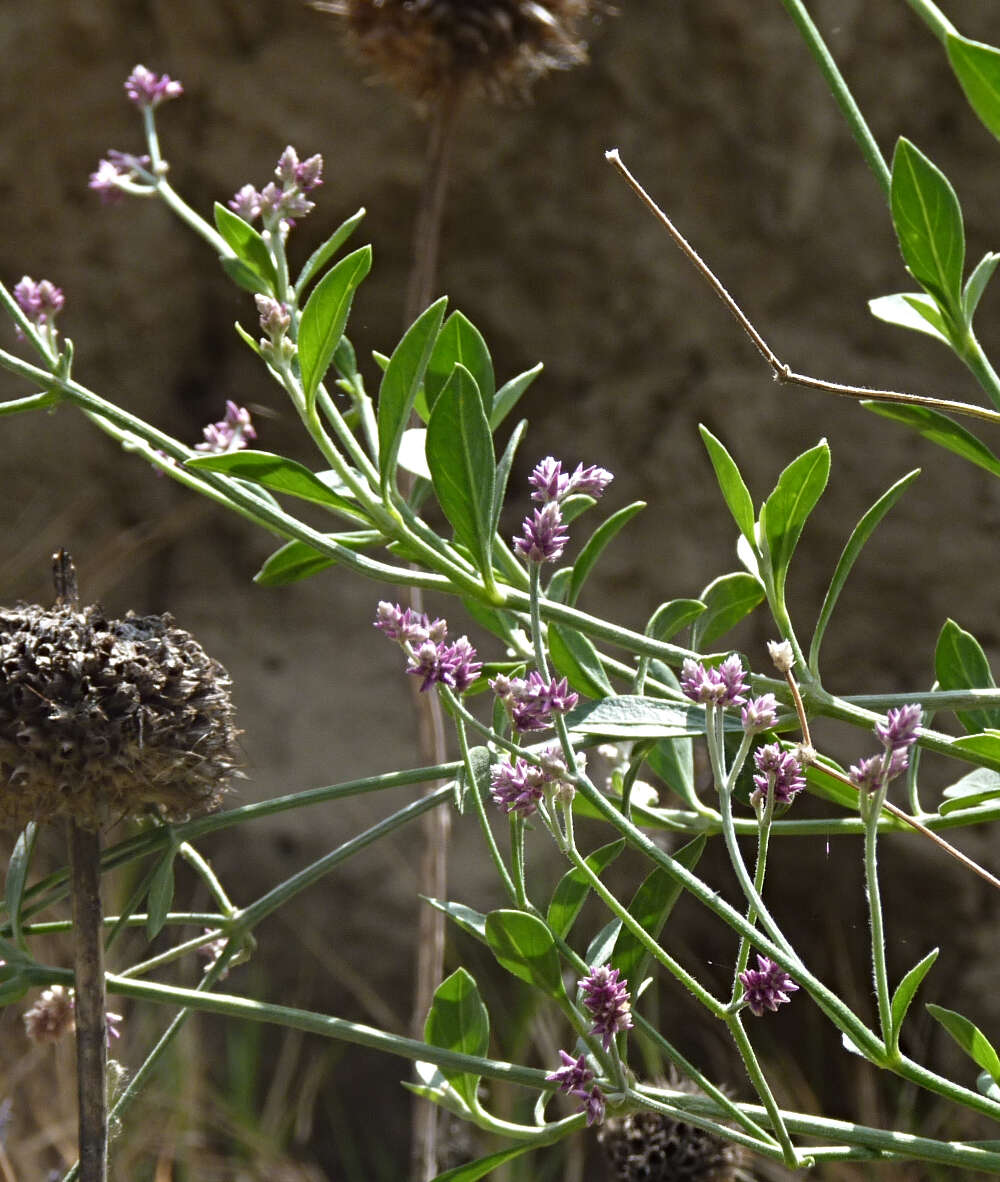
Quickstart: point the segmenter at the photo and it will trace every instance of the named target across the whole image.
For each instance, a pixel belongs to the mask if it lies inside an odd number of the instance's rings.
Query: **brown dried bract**
[[[218,808],[227,781],[236,772],[237,746],[229,676],[170,615],[107,619],[100,607],[63,604],[50,608],[24,604],[0,610],[0,824],[15,825],[66,817],[91,830],[117,817],[155,812],[171,821]]]

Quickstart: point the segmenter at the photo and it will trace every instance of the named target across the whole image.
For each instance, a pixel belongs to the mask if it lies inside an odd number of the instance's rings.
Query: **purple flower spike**
[[[544,771],[520,757],[512,764],[506,756],[490,769],[491,793],[494,802],[508,814],[514,813],[522,817],[527,817],[534,813],[542,796],[546,780]]]
[[[527,482],[536,490],[531,494],[532,499],[544,503],[561,500],[566,494],[570,477],[562,472],[562,463],[550,456],[538,462]]]
[[[183,88],[180,82],[173,80],[167,75],[157,75],[142,65],[137,65],[127,79],[124,85],[129,101],[139,108],[154,108],[165,101],[179,97],[183,94]]]
[[[32,323],[39,327],[52,323],[65,304],[63,291],[47,280],[43,280],[36,283],[31,277],[26,275],[14,286],[13,295],[18,305]]]
[[[250,184],[244,184],[227,203],[229,208],[238,216],[248,223],[252,223],[259,215],[261,211],[262,195]]]
[[[920,730],[920,723],[922,708],[918,703],[888,710],[886,724],[875,723],[875,732],[886,748],[892,750],[909,747],[916,743]]]
[[[203,428],[204,441],[195,445],[195,450],[212,454],[222,454],[237,451],[247,447],[248,442],[256,438],[256,432],[252,425],[249,410],[240,407],[231,400],[227,400],[224,419]]]
[[[584,468],[582,464],[578,464],[576,469],[569,478],[569,492],[588,495],[596,499],[600,498],[614,478],[613,474],[607,470],[593,465]]]
[[[544,730],[552,725],[553,715],[566,713],[578,703],[578,695],[569,689],[568,678],[553,678],[547,683],[537,671],[532,671],[527,679],[500,677],[494,678],[490,685],[509,711],[513,725],[521,732]]]
[[[602,1123],[605,1115],[605,1098],[600,1088],[594,1084],[581,1107],[581,1111],[586,1113],[588,1127],[596,1123]]]
[[[744,732],[750,735],[759,733],[772,727],[776,721],[778,706],[776,698],[773,694],[768,693],[756,698],[751,698],[743,708],[741,712],[741,721]]]
[[[514,549],[528,561],[540,564],[555,561],[562,555],[569,538],[568,531],[563,521],[558,501],[550,501],[524,520],[520,537],[514,539]]]
[[[799,989],[790,976],[774,962],[758,954],[758,970],[748,969],[739,975],[739,979],[744,987],[743,1001],[755,1016],[760,1017],[767,1011],[777,1011],[779,1005],[790,1002],[789,994]]]
[[[746,675],[739,657],[734,653],[720,665],[710,668],[690,658],[686,658],[682,665],[680,684],[682,692],[690,699],[698,704],[726,706],[741,705],[746,702]]]
[[[806,785],[799,762],[791,752],[784,751],[777,742],[757,748],[754,759],[759,774],[753,776],[756,790],[750,799],[755,803],[760,800],[766,800],[769,791],[773,791],[775,804],[790,804],[794,798]]]
[[[579,1110],[587,1114],[587,1126],[603,1121],[605,1112],[605,1101],[602,1091],[594,1082],[594,1074],[587,1066],[584,1054],[575,1060],[561,1048],[559,1053],[563,1063],[563,1067],[546,1075],[546,1081],[559,1083],[560,1090],[583,1100]]]
[[[630,997],[627,987],[620,979],[619,970],[602,965],[594,968],[580,983],[583,1003],[595,1019],[590,1033],[601,1036],[604,1049],[608,1050],[615,1035],[632,1027],[633,1023],[631,1014]]]

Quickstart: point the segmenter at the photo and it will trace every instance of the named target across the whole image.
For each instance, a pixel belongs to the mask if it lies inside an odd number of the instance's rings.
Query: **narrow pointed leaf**
[[[486,929],[487,916],[463,904],[450,901],[441,901],[424,896],[426,902],[444,913],[464,931],[482,942],[487,944]]]
[[[924,293],[896,293],[869,300],[869,309],[873,316],[887,323],[926,334],[946,344],[950,344],[945,324],[935,301]]]
[[[480,570],[485,573],[491,569],[492,561],[494,491],[496,475],[492,439],[475,380],[462,364],[456,364],[452,376],[436,400],[427,429],[426,452],[434,489],[439,503],[454,531],[455,539],[469,551]]]
[[[563,876],[553,894],[547,913],[547,921],[550,928],[558,937],[566,938],[590,891],[589,881],[580,869],[574,867]],[[623,838],[596,849],[584,859],[594,874],[599,876],[606,867],[620,855],[626,843]]]
[[[521,397],[542,371],[543,363],[538,363],[535,367],[518,375],[506,383],[495,395],[491,412],[489,416],[491,430],[495,430],[502,422],[518,402]]]
[[[220,264],[228,277],[238,286],[242,289],[252,293],[271,294],[273,287],[241,259],[230,256],[220,256]]]
[[[303,465],[284,457],[265,452],[248,449],[229,453],[199,455],[186,461],[184,467],[219,472],[261,485],[276,492],[288,494],[338,511],[356,521],[367,520],[356,502],[333,491],[325,481]]]
[[[897,1040],[908,1010],[917,991],[924,978],[938,957],[939,949],[935,948],[906,973],[893,995],[891,1001],[891,1017],[894,1036]]]
[[[296,294],[300,296],[307,285],[352,234],[366,214],[366,210],[362,207],[340,225],[310,256],[300,273],[295,285]]]
[[[946,48],[949,61],[970,105],[983,123],[994,135],[1000,138],[1000,51],[994,46],[971,40],[951,32],[946,37]]]
[[[566,602],[571,605],[575,604],[585,581],[605,548],[628,522],[646,506],[646,502],[637,501],[619,510],[597,527],[582,549],[572,568],[572,575]]]
[[[341,340],[346,325],[355,291],[370,269],[372,258],[371,246],[366,246],[350,254],[336,264],[314,288],[301,315],[298,338],[298,355],[304,393],[309,407],[315,402],[316,392],[330,365]]]
[[[900,137],[893,155],[890,194],[890,208],[902,255],[910,272],[956,321],[960,322],[962,315],[962,282],[965,246],[962,216],[957,196],[949,181],[939,169],[907,139]]]
[[[162,930],[173,899],[175,882],[174,875],[174,861],[177,851],[175,846],[171,846],[164,854],[153,875],[150,885],[147,900],[147,909],[146,932],[148,939],[152,940]]]
[[[335,564],[337,559],[318,550],[309,544],[296,539],[287,543],[269,557],[254,577],[254,581],[259,585],[269,587],[281,586],[307,578]],[[360,530],[330,535],[331,540],[351,551],[359,551],[384,543],[384,537],[376,530]]]
[[[977,734],[970,734],[954,739],[950,747],[950,753],[982,767],[1000,771],[1000,730],[990,730]]]
[[[551,933],[541,920],[525,912],[506,910],[495,910],[488,915],[486,921],[486,937],[490,947],[499,963],[516,977],[536,987],[557,1000],[565,999],[565,991],[562,980],[559,959]]]
[[[444,296],[427,308],[408,330],[394,351],[385,369],[380,387],[377,416],[378,420],[379,459],[383,491],[386,495],[395,482],[396,459],[401,440],[417,395],[423,382],[425,373],[444,314],[447,301]]]
[[[867,409],[885,418],[901,423],[914,429],[925,438],[973,463],[996,476],[1000,476],[1000,459],[972,433],[940,412],[925,407],[865,400],[860,404]]]
[[[706,605],[699,600],[693,599],[677,599],[662,604],[651,617],[645,629],[645,635],[660,641],[669,641],[687,626],[695,621],[706,609]]]
[[[238,259],[263,285],[262,290],[273,291],[277,285],[277,276],[264,240],[254,228],[217,201],[212,209],[217,230],[234,252]]]
[[[969,1020],[956,1012],[934,1004],[928,1004],[926,1008],[933,1018],[940,1023],[962,1049],[985,1071],[996,1081],[1000,1082],[1000,1058],[992,1045],[982,1032]]]
[[[996,688],[988,660],[982,647],[976,639],[950,618],[945,623],[939,635],[935,651],[935,674],[941,690]],[[1000,710],[975,710],[955,713],[966,732],[977,733],[990,728],[1000,729]]]
[[[815,673],[818,669],[818,657],[823,637],[836,603],[853,566],[870,536],[889,510],[920,473],[920,469],[915,469],[893,484],[867,511],[855,527],[840,556],[822,605],[812,639],[808,661],[809,666]]]
[[[485,1056],[489,1043],[489,1017],[475,981],[465,969],[460,967],[438,986],[425,1023],[424,1038],[427,1043],[436,1047],[480,1057]],[[440,1067],[441,1074],[470,1106],[474,1104],[479,1079],[474,1073],[453,1071]]]
[[[938,810],[941,815],[972,808],[986,802],[1000,797],[1000,773],[986,768],[977,768],[943,790],[943,800]]]
[[[699,430],[716,474],[717,480],[727,505],[741,533],[751,545],[755,546],[755,514],[751,496],[735,462],[725,447],[705,426],[700,424]]]
[[[830,453],[826,441],[822,440],[816,446],[798,457],[783,470],[774,490],[767,499],[761,511],[761,525],[768,548],[776,586],[781,589],[784,584],[789,564],[805,523],[826,486],[830,468]]]
[[[595,702],[581,703],[566,715],[567,723],[571,730],[578,733],[600,735],[606,738],[628,740],[670,738],[684,736],[699,736],[705,734],[705,712],[704,707],[637,695],[620,695]],[[723,724],[727,731],[742,732],[740,721],[727,715]]]
[[[1000,253],[992,252],[987,252],[974,269],[966,282],[963,294],[963,306],[967,323],[971,324],[982,295],[986,287],[1000,262]]]
[[[34,849],[37,832],[37,823],[29,822],[18,836],[9,860],[5,880],[5,897],[8,919],[14,940],[19,943],[22,938],[22,922],[21,909],[26,880]]]
[[[669,876],[662,867],[657,867],[646,878],[636,891],[628,907],[629,913],[654,940],[658,938],[683,888]],[[649,952],[628,929],[624,929],[619,938],[611,963],[629,983],[630,989],[634,992],[646,974],[650,961]],[[700,835],[673,854],[673,858],[688,870],[694,870],[704,850],[707,839]]]
[[[690,738],[659,739],[646,755],[646,762],[654,773],[693,811],[699,811],[703,806],[696,793],[694,775],[693,743]]]
[[[500,517],[506,495],[506,491],[510,473],[516,452],[527,428],[527,420],[521,420],[513,430],[496,469],[492,515],[492,528],[495,533],[499,528]]]
[[[724,635],[749,614],[764,600],[765,590],[759,579],[745,572],[736,572],[717,578],[705,588],[700,597],[705,606],[704,612],[698,615],[692,626],[692,647],[702,650],[713,645],[718,638]]]
[[[567,626],[550,623],[548,634],[550,658],[555,669],[560,675],[566,677],[573,689],[589,698],[602,698],[614,695],[614,689],[605,674],[595,647],[589,639],[581,633]]]
[[[585,951],[584,958],[591,968],[602,966],[608,962],[611,958],[622,930],[622,923],[620,919],[614,918],[606,923],[593,938]]]
[[[479,331],[460,311],[455,311],[444,323],[436,340],[424,380],[424,390],[428,409],[432,411],[437,398],[452,375],[456,364],[461,364],[474,378],[483,402],[484,414],[488,416],[492,410],[495,391],[494,369],[486,343]]]
[[[472,1162],[455,1167],[438,1175],[432,1182],[478,1182],[503,1165],[538,1148],[538,1143],[531,1142],[496,1152]]]

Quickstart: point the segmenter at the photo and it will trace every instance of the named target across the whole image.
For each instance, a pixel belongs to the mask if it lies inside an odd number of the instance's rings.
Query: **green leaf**
[[[755,550],[755,515],[751,496],[735,462],[723,444],[703,425],[699,423],[699,431],[707,450],[726,503],[741,533]]]
[[[835,770],[844,773],[835,762],[821,757],[822,762],[818,761],[810,765],[806,770],[807,787],[812,793],[832,802],[852,813],[856,813],[858,806],[858,792],[831,773]]]
[[[418,1076],[428,1082],[417,1084],[404,1080],[401,1085],[410,1092],[455,1114],[464,1120],[470,1119],[471,1114],[468,1104],[449,1083],[442,1071],[434,1064],[417,1060],[414,1064],[414,1069]]]
[[[426,456],[426,428],[420,427],[412,427],[405,430],[402,437],[398,454],[398,464],[407,471],[426,480],[432,479]]]
[[[696,793],[694,779],[693,744],[690,738],[660,739],[646,755],[646,762],[654,773],[693,811],[699,811],[703,806]]]
[[[986,655],[979,642],[952,619],[948,619],[940,632],[935,651],[935,674],[941,690],[982,689],[996,688]],[[1000,728],[1000,710],[955,711],[957,718],[967,732],[973,733]]]
[[[271,294],[272,287],[244,262],[240,259],[229,256],[220,256],[220,263],[227,276],[238,286],[242,289],[254,293]]]
[[[982,122],[995,136],[1000,137],[1000,50],[990,45],[968,39],[950,31],[946,37],[946,48],[949,61],[970,105]]]
[[[290,459],[270,453],[248,449],[234,452],[195,456],[185,462],[185,467],[219,472],[255,483],[277,492],[294,496],[335,510],[356,521],[367,521],[356,502],[333,491],[321,478],[304,466]]]
[[[298,355],[304,393],[309,408],[314,403],[318,386],[322,381],[340,343],[347,321],[356,288],[369,272],[372,260],[371,246],[366,246],[348,255],[334,266],[315,287],[302,311],[298,336]]]
[[[605,674],[595,647],[589,639],[581,633],[567,626],[550,623],[548,631],[549,653],[553,666],[560,675],[567,677],[572,688],[589,698],[602,698],[614,695],[614,689]]]
[[[547,911],[547,921],[550,929],[559,937],[565,939],[577,917],[590,890],[589,880],[579,868],[575,867],[563,875],[554,892]],[[588,867],[599,876],[606,867],[620,855],[626,845],[623,838],[599,848],[584,859]]]
[[[628,912],[649,936],[656,941],[683,888],[660,866],[649,874],[636,891],[628,907]],[[626,928],[619,938],[612,961],[612,967],[618,969],[622,977],[628,979],[632,992],[636,990],[644,977],[650,960],[649,953],[633,933]],[[706,845],[705,836],[698,836],[671,856],[689,871],[694,869]]]
[[[488,914],[486,921],[486,939],[498,962],[516,977],[535,986],[556,1000],[566,1000],[566,995],[561,976],[559,959],[551,933],[541,920],[525,912],[506,910],[495,910]]]
[[[436,399],[427,430],[426,451],[434,489],[439,503],[454,531],[456,541],[468,549],[483,575],[491,570],[492,562],[494,492],[496,475],[492,439],[475,380],[464,366],[456,363],[451,377]]]
[[[958,325],[962,317],[962,281],[965,247],[962,215],[958,199],[949,181],[939,169],[905,137],[898,139],[893,157],[890,196],[890,208],[902,255],[912,275],[938,302]]]
[[[543,363],[538,363],[535,367],[518,375],[506,383],[495,395],[489,418],[491,430],[496,430],[517,403],[523,394],[540,374],[543,368]]]
[[[790,463],[780,475],[776,486],[762,508],[760,517],[761,529],[767,544],[775,586],[779,593],[783,588],[791,558],[805,523],[826,485],[830,468],[830,453],[825,439]]]
[[[29,821],[23,831],[19,834],[10,857],[5,878],[5,897],[7,912],[13,938],[19,945],[23,939],[21,909],[24,890],[37,836],[37,824]]]
[[[310,577],[335,564],[337,559],[300,540],[294,540],[287,543],[269,556],[253,579],[260,586],[271,587],[283,586]],[[330,535],[331,540],[350,550],[363,550],[382,543],[384,539],[377,530],[347,532]]]
[[[973,763],[996,770],[1000,770],[1000,731],[990,730],[977,734],[971,734],[953,740],[950,746],[950,753]]]
[[[152,877],[147,898],[147,909],[146,932],[148,939],[152,940],[163,928],[173,899],[175,886],[174,871],[174,861],[177,851],[177,846],[172,844],[164,853]]]
[[[498,528],[510,473],[516,452],[527,428],[527,420],[521,420],[514,429],[497,466],[494,493],[492,516],[492,528],[495,533]]]
[[[380,386],[377,415],[378,421],[379,459],[383,493],[387,495],[395,481],[396,459],[401,440],[418,392],[421,388],[428,363],[444,316],[447,299],[442,297],[426,309],[409,328],[389,359]]]
[[[463,904],[449,901],[440,901],[426,896],[422,896],[427,903],[446,914],[459,927],[468,934],[487,944],[486,927],[487,916]]]
[[[861,551],[878,524],[907,488],[921,472],[915,469],[893,484],[868,510],[854,528],[839,558],[818,617],[811,644],[808,661],[809,667],[814,673],[818,673],[818,660],[821,643],[831,616],[842,589]]]
[[[963,306],[966,323],[971,325],[977,307],[985,288],[1000,262],[1000,253],[992,252],[987,252],[973,270],[966,282],[963,292]]]
[[[933,1018],[940,1023],[962,1049],[985,1071],[996,1081],[1000,1082],[1000,1060],[995,1049],[979,1029],[969,1020],[956,1012],[934,1004],[928,1004],[926,1008]]]
[[[475,981],[465,969],[460,967],[437,987],[424,1027],[424,1040],[432,1046],[478,1057],[486,1055],[489,1043],[489,1017]],[[470,1106],[474,1106],[479,1077],[472,1073],[440,1068],[441,1074]]]
[[[623,527],[639,512],[646,507],[646,502],[637,501],[617,511],[596,528],[582,549],[572,568],[572,575],[566,602],[571,605],[575,604],[585,581],[604,549]]]
[[[910,405],[864,400],[860,404],[867,409],[885,418],[901,423],[914,429],[925,438],[973,463],[996,476],[1000,476],[1000,460],[973,434],[943,414],[929,408]]]
[[[455,1167],[438,1175],[432,1182],[477,1182],[507,1162],[524,1155],[538,1148],[536,1141],[496,1152],[472,1162]]]
[[[938,957],[939,949],[935,948],[906,973],[893,995],[891,1001],[891,1018],[894,1043],[898,1041],[898,1037],[910,1005],[921,983]]]
[[[1000,797],[1000,773],[986,768],[977,768],[943,790],[944,800],[938,810],[941,815],[972,808],[986,802]]]
[[[300,297],[306,286],[351,235],[360,223],[367,211],[362,206],[350,217],[343,222],[311,255],[303,267],[295,284],[296,295]]]
[[[700,597],[705,606],[705,611],[694,620],[692,627],[692,647],[698,649],[711,646],[714,641],[729,631],[759,605],[765,597],[765,590],[759,579],[745,572],[735,572],[716,579],[705,588]]]
[[[485,746],[475,746],[468,751],[467,764],[461,768],[455,782],[456,807],[460,814],[463,810],[465,798],[470,791],[478,794],[479,799],[488,799],[490,791],[490,770],[492,759],[491,751]]]
[[[565,716],[570,730],[578,733],[600,735],[609,739],[637,740],[650,738],[655,739],[703,735],[705,731],[705,712],[703,707],[637,695],[621,695],[578,705]],[[740,721],[727,715],[723,723],[727,731],[741,732]]]
[[[929,296],[923,293],[897,293],[868,300],[869,311],[877,318],[887,323],[926,334],[950,346],[947,328],[936,302]]]
[[[623,926],[621,919],[613,918],[606,923],[597,933],[590,942],[584,954],[584,958],[589,966],[596,967],[606,964],[612,957]]]
[[[697,599],[676,599],[663,604],[653,613],[644,631],[647,636],[663,642],[669,641],[683,629],[690,624],[706,610],[706,605]]]
[[[250,225],[217,201],[212,208],[217,230],[243,265],[263,286],[256,289],[272,293],[277,288],[277,275],[266,245],[260,234]],[[223,267],[227,263],[223,257]]]
[[[487,346],[478,329],[459,311],[455,311],[444,323],[438,336],[424,377],[424,389],[428,409],[432,411],[437,398],[451,377],[456,364],[461,364],[474,378],[483,403],[484,414],[488,416],[492,410],[495,390],[494,370]]]

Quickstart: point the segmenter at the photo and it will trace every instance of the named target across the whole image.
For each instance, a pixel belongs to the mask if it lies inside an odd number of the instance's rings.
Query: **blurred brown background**
[[[695,432],[703,421],[732,448],[758,501],[797,452],[826,435],[834,453],[830,489],[806,532],[791,580],[792,611],[806,635],[850,527],[889,484],[916,465],[926,471],[875,536],[845,592],[826,645],[826,683],[840,692],[922,688],[930,683],[935,636],[949,613],[994,652],[998,640],[994,585],[983,573],[1000,511],[992,478],[844,401],[775,385],[751,347],[603,158],[613,145],[695,243],[785,361],[819,377],[983,400],[943,347],[871,319],[867,299],[909,287],[882,197],[781,5],[722,0],[620,0],[620,15],[592,28],[590,65],[543,81],[528,108],[467,107],[462,118],[442,250],[441,290],[484,331],[501,381],[542,360],[546,371],[521,404],[532,425],[512,487],[511,529],[527,503],[522,477],[547,453],[613,470],[611,509],[641,497],[651,504],[603,559],[583,606],[639,629],[660,601],[697,594],[712,577],[735,568],[734,532]],[[286,142],[327,160],[317,208],[292,234],[293,264],[362,203],[369,211],[355,242],[373,242],[376,266],[357,297],[350,332],[374,388],[371,348],[388,352],[397,339],[426,131],[412,107],[344,50],[336,22],[292,0],[7,0],[0,8],[0,276],[50,278],[66,291],[61,327],[77,343],[76,377],[190,443],[230,398],[258,408],[259,446],[312,462],[289,411],[231,325],[255,326],[251,298],[228,284],[209,250],[153,201],[101,206],[86,179],[108,147],[141,151],[139,120],[123,98],[122,82],[137,61],[184,81],[185,98],[162,109],[157,123],[175,187],[204,215],[248,181],[262,187]],[[0,422],[0,600],[48,599],[48,554],[61,543],[76,555],[84,594],[114,611],[170,611],[231,670],[244,734],[247,801],[417,763],[414,729],[397,653],[370,628],[375,601],[390,591],[335,571],[287,589],[260,590],[249,580],[276,542],[126,457],[73,410]],[[263,929],[259,961],[233,988],[378,1024],[408,1013],[416,860],[412,840],[375,848]],[[897,134],[907,134],[952,178],[964,206],[971,263],[996,245],[996,168],[1000,149],[966,108],[938,46],[903,3],[824,0],[811,6],[887,155]],[[288,1135],[325,1178],[401,1177],[386,1129],[405,1141],[404,1064],[350,1051],[325,1078],[312,1125]],[[965,969],[991,902],[978,887],[908,843],[886,888],[907,967],[935,942],[920,916],[932,897],[959,908],[956,943],[937,968],[981,1025],[1000,1017],[983,972]],[[368,799],[286,816],[208,850],[239,903],[352,834],[389,805]],[[855,848],[828,855],[820,842],[791,856],[787,875],[811,888],[788,902],[790,928],[831,933],[816,963],[868,1005]],[[837,1114],[892,1120],[894,1099],[830,1045],[824,1097]],[[474,837],[460,828],[451,894],[485,911],[495,898]],[[948,14],[966,35],[996,41],[997,23],[977,0],[955,0]],[[978,316],[982,342],[995,352],[1000,295],[988,290]],[[771,630],[762,619],[744,638],[758,668]],[[793,1063],[785,1066],[789,1102],[811,1102]],[[691,910],[681,936],[701,959],[699,917]],[[714,1042],[703,1051],[721,1070],[735,1070]],[[8,1013],[0,1030],[11,1046],[21,1030]],[[4,373],[0,397],[28,392]]]

